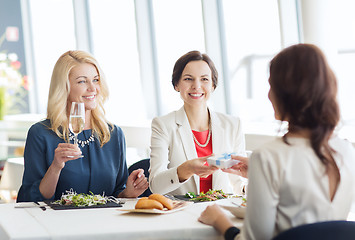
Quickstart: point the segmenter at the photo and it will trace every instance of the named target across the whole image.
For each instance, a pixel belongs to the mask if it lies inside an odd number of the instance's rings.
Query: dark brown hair
[[[335,75],[330,68],[322,51],[316,46],[309,44],[297,44],[285,49],[273,58],[270,64],[270,76],[269,83],[275,97],[277,107],[280,113],[281,120],[287,120],[289,124],[289,132],[296,132],[301,129],[308,129],[311,133],[310,139],[312,147],[319,158],[326,166],[331,160],[331,153],[334,152],[329,145],[328,141],[339,120],[340,116],[338,104],[336,99],[337,91],[337,83]],[[287,144],[287,133],[283,138]]]
[[[177,86],[180,79],[183,71],[185,67],[189,62],[201,60],[206,62],[209,66],[211,70],[212,77],[213,87],[216,88],[218,83],[218,73],[214,65],[214,64],[207,54],[202,54],[201,52],[197,51],[190,51],[179,58],[176,62],[174,66],[172,77],[172,84],[175,88]]]

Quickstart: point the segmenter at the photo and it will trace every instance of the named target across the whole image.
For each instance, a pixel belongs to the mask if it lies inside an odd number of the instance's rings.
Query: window
[[[30,5],[32,27],[33,45],[35,64],[37,94],[39,113],[46,113],[47,102],[50,82],[53,68],[59,57],[65,52],[76,48],[75,37],[73,11],[72,0],[52,0],[49,5],[47,0],[37,0],[35,1],[29,1]]]
[[[90,0],[89,4],[91,24],[92,28],[93,46],[94,54],[105,74],[110,91],[109,99],[105,106],[107,118],[117,124],[122,125],[132,125],[136,124],[140,125],[142,120],[146,119],[147,115],[142,93],[140,77],[135,18],[134,1],[98,0]]]
[[[268,81],[268,68],[270,59],[281,50],[282,44],[286,46],[300,41],[302,27],[298,27],[297,12],[299,1],[253,0],[231,0],[217,1],[223,6],[220,13],[223,17],[224,26],[203,21],[208,18],[206,8],[214,12],[214,1],[204,0],[177,0],[127,1],[105,0],[88,0],[89,9],[88,28],[91,33],[93,54],[97,59],[106,75],[110,91],[110,97],[105,107],[108,119],[119,125],[147,125],[156,114],[155,109],[148,107],[154,105],[159,106],[161,115],[182,107],[182,103],[179,93],[175,92],[171,84],[171,77],[174,63],[181,56],[190,50],[211,51],[211,46],[216,46],[217,55],[214,60],[221,64],[220,58],[228,61],[222,70],[228,69],[229,75],[224,80],[229,81],[231,100],[231,114],[241,117],[246,133],[275,133],[273,110],[267,96],[269,88]],[[68,50],[77,48],[76,43],[72,0],[52,0],[50,5],[44,0],[24,1],[29,4],[32,35],[23,37],[27,38],[32,37],[37,91],[38,113],[45,113],[51,75],[55,62],[61,54]],[[352,12],[355,7],[355,2],[347,0],[339,0],[336,4],[338,9],[333,11],[337,16],[337,32],[333,33],[338,37],[338,54],[333,62],[337,63],[334,68],[339,84],[339,102],[344,125],[355,128],[355,101],[353,92],[355,88],[355,18]],[[217,50],[220,46],[214,43],[210,36],[206,39],[205,31],[217,34],[225,32],[225,36],[218,36],[225,45],[226,51]],[[149,18],[150,25],[150,6],[152,6],[153,22],[148,28],[137,20],[144,21]],[[225,98],[224,91],[219,91],[218,100]],[[355,142],[355,129],[352,133],[345,128],[344,132],[353,136]],[[147,86],[157,89],[158,97]],[[280,25],[279,11],[284,14]],[[147,99],[160,99],[158,104]],[[148,78],[145,70],[152,70]],[[149,37],[149,43],[142,47],[141,42],[146,43]],[[155,86],[154,77],[159,84]],[[154,75],[156,68],[158,77]],[[154,31],[149,33],[151,26]],[[282,34],[279,27],[283,27]],[[213,101],[212,105],[219,101]],[[148,15],[143,17],[143,13]]]
[[[158,59],[159,74],[161,94],[162,113],[165,114],[171,111],[179,109],[183,104],[178,93],[174,89],[171,83],[171,77],[174,65],[177,59],[189,51],[194,50],[205,52],[204,35],[201,1],[199,0],[179,0],[175,1],[157,0],[153,0],[153,5],[154,19],[156,34],[156,40]]]
[[[255,122],[271,122],[274,120],[272,107],[267,97],[269,88],[268,81],[268,64],[272,57],[281,50],[280,30],[277,1],[271,0],[252,0],[248,1],[236,0],[225,0],[223,3],[224,18],[225,25],[228,66],[230,74],[231,98],[232,114],[241,117],[248,133],[254,131],[248,128],[247,124]]]
[[[355,1],[341,0],[337,3],[338,9],[336,26],[342,26],[337,28],[338,50],[337,63],[334,70],[337,76],[338,82],[338,97],[341,113],[343,126],[340,132],[341,136],[347,138],[352,141],[355,141],[355,97],[354,93],[355,89],[355,18],[353,11],[355,8]]]

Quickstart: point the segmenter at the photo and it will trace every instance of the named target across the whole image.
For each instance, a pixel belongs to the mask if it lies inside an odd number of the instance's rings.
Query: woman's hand
[[[222,169],[223,172],[230,173],[241,176],[245,178],[249,177],[248,176],[247,174],[248,170],[248,163],[249,159],[246,157],[244,157],[232,155],[231,158],[235,160],[239,160],[240,162],[227,169]]]
[[[66,162],[72,160],[74,160],[80,158],[82,153],[80,149],[77,145],[68,143],[60,143],[55,150],[54,159],[52,163],[52,166],[57,169],[60,170],[63,168],[64,168]]]
[[[40,183],[39,189],[44,198],[49,199],[54,195],[55,191],[61,171],[64,167],[66,162],[72,160],[78,159],[82,153],[78,146],[73,144],[67,143],[60,143],[55,150],[54,158],[52,163]]]
[[[233,225],[230,219],[224,214],[222,210],[218,205],[214,204],[215,205],[209,205],[201,214],[201,215],[198,220],[203,223],[209,225],[210,225],[217,229],[220,233],[224,235],[225,231],[229,228],[233,226]]]
[[[129,176],[127,180],[126,187],[126,189],[122,191],[119,195],[119,197],[135,198],[142,194],[147,189],[149,185],[147,179],[144,174],[144,170],[142,169],[137,169],[132,172]]]
[[[177,171],[179,178],[180,182],[182,182],[188,179],[194,174],[195,174],[201,177],[206,177],[211,174],[215,172],[218,168],[214,166],[209,166],[205,165],[205,163],[210,156],[206,156],[206,157],[197,158],[195,159],[189,160],[180,165],[177,169]]]

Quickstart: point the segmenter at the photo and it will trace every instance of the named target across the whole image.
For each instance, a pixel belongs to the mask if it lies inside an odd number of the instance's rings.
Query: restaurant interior
[[[183,103],[180,96],[171,85],[171,75],[176,59],[192,49],[207,53],[214,62],[218,73],[219,83],[208,102],[209,109],[240,118],[245,140],[245,148],[248,156],[265,143],[284,134],[287,128],[287,123],[275,120],[273,108],[268,98],[269,85],[268,81],[270,60],[281,50],[298,43],[309,43],[318,46],[324,53],[337,78],[338,88],[337,98],[340,109],[340,121],[335,130],[340,137],[349,140],[355,147],[355,14],[355,1],[349,0],[127,0],[0,0],[0,206],[11,204],[11,209],[0,207],[0,216],[7,212],[6,219],[0,218],[0,239],[223,239],[222,235],[209,226],[199,223],[197,219],[205,206],[200,205],[194,209],[188,206],[184,210],[165,214],[131,214],[121,211],[109,212],[109,208],[91,216],[94,210],[78,214],[74,211],[53,211],[46,206],[41,209],[33,207],[25,208],[26,214],[15,211],[18,191],[21,186],[24,169],[24,152],[28,130],[33,124],[46,118],[49,87],[53,68],[59,56],[69,50],[82,50],[92,54],[98,61],[105,75],[110,94],[105,104],[106,118],[122,129],[125,137],[127,167],[150,157],[151,145],[151,124],[154,117],[165,115],[180,108]],[[236,217],[234,212],[227,212],[237,227],[243,227],[243,219]],[[355,204],[347,219],[355,222]],[[125,208],[134,207],[134,201],[126,199]],[[106,223],[98,226],[99,220],[91,220],[95,216],[102,218]],[[60,226],[62,221],[67,221],[64,231]],[[116,228],[109,223],[122,224]],[[124,220],[117,220],[119,216]]]

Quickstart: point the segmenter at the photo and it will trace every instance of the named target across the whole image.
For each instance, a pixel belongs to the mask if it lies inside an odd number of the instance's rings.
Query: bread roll
[[[156,209],[163,210],[164,207],[163,206],[160,202],[153,199],[139,199],[136,204],[135,207],[135,209]]]
[[[171,199],[167,198],[164,196],[160,194],[151,194],[149,197],[149,199],[153,199],[158,201],[165,207],[169,210],[173,209],[173,203]]]

